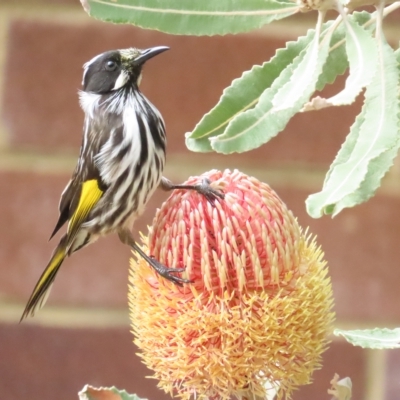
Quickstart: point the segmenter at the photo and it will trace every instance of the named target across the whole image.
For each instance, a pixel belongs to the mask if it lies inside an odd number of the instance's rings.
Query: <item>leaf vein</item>
[[[216,16],[257,16],[274,15],[280,13],[286,13],[300,10],[298,6],[288,7],[283,9],[246,11],[199,11],[176,9],[172,9],[154,8],[142,6],[138,6],[123,4],[110,3],[109,1],[101,0],[91,0],[91,2],[105,5],[110,7],[114,7],[132,10],[139,11],[154,13],[162,13],[182,15]],[[275,3],[279,4],[278,2]]]
[[[370,143],[369,147],[362,157],[358,161],[351,169],[347,175],[336,188],[336,189],[331,192],[330,196],[326,199],[326,204],[330,204],[334,196],[343,186],[350,178],[352,174],[356,169],[369,155],[371,151],[375,145],[377,141],[380,136],[384,120],[385,112],[385,82],[383,64],[383,55],[382,42],[380,42],[378,46],[379,58],[380,77],[381,83],[380,87],[382,88],[381,97],[382,100],[380,106],[381,106],[380,117],[378,127],[374,136]]]

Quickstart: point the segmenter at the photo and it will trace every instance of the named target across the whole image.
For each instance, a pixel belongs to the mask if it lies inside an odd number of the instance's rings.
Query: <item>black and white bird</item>
[[[142,257],[161,275],[177,284],[188,283],[189,281],[177,275],[185,268],[168,268],[153,258],[144,253],[136,243],[131,233],[131,228],[135,220],[144,210],[146,204],[157,187],[161,186],[164,190],[181,189],[193,189],[206,196],[211,202],[218,198],[223,198],[223,194],[209,186],[209,182],[205,181],[200,185],[175,185],[162,176],[166,155],[166,141],[165,126],[161,114],[139,90],[143,66],[146,61],[167,50],[169,47],[160,46],[143,50],[132,48],[105,52],[95,57],[84,65],[83,88],[79,94],[81,106],[85,114],[82,143],[79,158],[71,179],[62,193],[59,208],[60,216],[51,237],[67,222],[67,231],[61,239],[32,293],[20,320],[29,315],[33,316],[37,309],[43,306],[56,275],[65,258],[74,252],[94,242],[100,237],[113,233],[117,233],[121,241],[128,245]]]

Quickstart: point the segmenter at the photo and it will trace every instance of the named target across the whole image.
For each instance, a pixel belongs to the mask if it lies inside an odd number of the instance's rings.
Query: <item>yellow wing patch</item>
[[[71,244],[79,228],[95,205],[96,205],[104,192],[99,188],[97,180],[94,179],[83,182],[81,192],[80,198],[76,209],[70,220],[68,227],[68,244]]]

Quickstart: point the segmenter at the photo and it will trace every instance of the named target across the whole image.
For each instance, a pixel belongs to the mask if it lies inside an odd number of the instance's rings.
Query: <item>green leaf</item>
[[[309,30],[306,36],[299,38],[297,42],[288,42],[285,49],[278,49],[275,56],[269,61],[260,66],[254,66],[250,71],[246,71],[240,78],[234,80],[231,85],[225,89],[218,103],[211,111],[204,115],[193,131],[186,133],[186,145],[190,150],[203,152],[212,150],[211,144],[209,140],[210,137],[222,135],[225,131],[230,121],[241,113],[254,108],[260,99],[261,94],[268,89],[281,72],[292,63],[294,59],[310,42],[315,32],[314,30]],[[343,74],[348,66],[345,44],[345,30],[342,23],[333,33],[330,44],[331,45],[328,58],[318,79],[317,89],[321,90],[327,83],[332,83],[338,75]],[[366,24],[371,17],[369,13],[363,12],[354,12],[351,17],[353,23]],[[328,32],[328,28],[332,25],[333,21],[329,21],[323,25],[322,36]],[[276,90],[264,94],[264,99],[275,94]]]
[[[355,123],[350,127],[350,132],[338,153],[327,174],[324,181],[324,186],[328,184],[330,178],[333,171],[335,171],[336,166],[343,164],[347,162],[351,156],[358,139],[360,129],[362,125],[365,121],[366,108],[364,107],[360,113],[356,118]],[[334,210],[334,205],[328,205],[326,211],[327,214],[331,214]]]
[[[356,346],[360,346],[364,348],[377,349],[387,349],[400,348],[400,328],[393,329],[389,329],[385,328],[381,329],[376,328],[369,330],[345,330],[335,329],[333,333],[337,336],[343,336],[347,341]]]
[[[325,61],[328,55],[330,41],[332,32],[329,30],[320,44],[317,35],[310,44],[293,62],[285,68],[269,89],[262,94],[256,107],[237,116],[230,122],[224,134],[210,139],[212,148],[221,153],[243,152],[256,148],[265,143],[283,129],[294,114],[299,111],[315,90],[315,86]]]
[[[229,122],[238,114],[254,107],[258,102],[260,97],[265,90],[268,89],[284,68],[291,64],[300,53],[311,41],[315,32],[314,30],[309,30],[306,36],[301,37],[295,42],[287,42],[285,49],[278,49],[275,55],[270,61],[266,62],[261,66],[256,65],[249,71],[244,72],[240,78],[234,80],[231,85],[225,89],[218,103],[211,111],[204,115],[191,134],[186,132],[186,144],[189,149],[193,151],[212,151],[211,145],[208,139],[212,136],[218,136],[224,132]],[[331,23],[323,25],[328,27]]]
[[[366,29],[368,29],[371,31],[375,31],[376,24],[368,24],[369,22],[372,18],[376,18],[377,12],[371,13],[366,11],[362,11],[360,12],[354,12],[350,15],[347,17],[352,19],[357,23],[362,26]]]
[[[346,51],[350,66],[350,71],[343,90],[334,96],[327,99],[315,98],[316,102],[314,109],[331,106],[336,106],[347,105],[353,103],[360,92],[365,87],[370,83],[375,73],[377,62],[377,49],[376,44],[370,33],[355,22],[349,18],[345,18],[346,34]],[[306,108],[312,107],[314,98]]]
[[[85,9],[89,9],[89,14],[94,17],[105,21],[117,23],[130,23],[144,28],[157,30],[172,34],[191,35],[222,35],[230,33],[234,34],[254,30],[274,20],[284,18],[299,11],[299,7],[291,1],[257,0],[203,0],[199,1],[185,0],[118,0],[85,0]]]
[[[320,91],[324,88],[326,84],[332,84],[338,76],[344,74],[349,65],[346,52],[346,47],[345,28],[343,22],[335,31],[332,36],[330,49],[328,58],[325,64],[317,84],[316,89]],[[371,19],[371,13],[364,11],[360,12],[355,12],[346,18],[366,29],[372,32],[375,25],[372,24],[365,26],[367,22]]]
[[[291,76],[289,81],[277,92],[272,101],[273,107],[272,111],[297,108],[299,110],[304,103],[305,100],[315,91],[316,83],[329,53],[329,48],[331,35],[327,34],[323,39],[320,47],[319,38],[315,37],[314,41],[311,46],[307,49],[306,53],[303,59]]]
[[[398,64],[398,68],[400,69],[400,44],[399,42],[399,47],[395,52],[395,56],[397,60]]]
[[[136,394],[129,394],[124,390],[120,390],[115,387],[103,388],[96,388],[89,385],[85,385],[83,389],[78,393],[79,397],[79,400],[147,400],[137,396]]]
[[[398,95],[399,91],[399,72],[396,59],[393,50],[382,37],[377,43],[378,47],[378,67],[375,75],[365,94],[365,102],[361,113],[357,118],[351,129],[350,134],[343,145],[328,174],[321,192],[309,196],[306,202],[308,214],[316,219],[326,213],[336,215],[344,208],[353,206],[369,199],[380,185],[381,179],[393,163],[400,144],[399,135],[399,120],[400,104]]]
[[[329,54],[317,83],[316,89],[320,91],[327,85],[325,84],[330,84],[334,82],[338,75],[343,75],[348,67],[348,63],[346,51],[345,46],[345,31],[342,23],[334,32],[331,40]]]

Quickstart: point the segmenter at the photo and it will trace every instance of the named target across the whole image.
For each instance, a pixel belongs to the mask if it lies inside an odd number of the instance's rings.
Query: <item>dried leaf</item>
[[[334,378],[331,381],[332,388],[328,390],[328,394],[333,395],[332,400],[350,400],[352,395],[352,383],[350,378],[348,377],[339,380],[339,375],[335,374]]]
[[[147,400],[139,398],[136,394],[129,394],[124,390],[120,390],[114,387],[107,388],[99,387],[101,388],[96,388],[89,385],[85,385],[85,387],[78,393],[79,397],[79,400]]]
[[[301,111],[303,112],[317,110],[332,106],[332,104],[325,98],[320,97],[322,96],[317,96],[312,99],[312,100],[305,104],[302,110]]]

